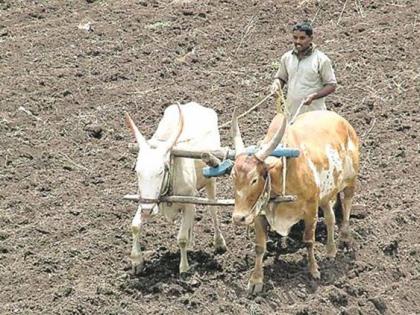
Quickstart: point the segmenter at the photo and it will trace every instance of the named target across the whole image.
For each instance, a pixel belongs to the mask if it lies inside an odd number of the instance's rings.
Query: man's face
[[[293,31],[293,41],[295,48],[299,51],[297,52],[301,52],[307,49],[310,45],[312,41],[312,36],[308,36],[304,31],[300,31],[296,30],[297,31]]]

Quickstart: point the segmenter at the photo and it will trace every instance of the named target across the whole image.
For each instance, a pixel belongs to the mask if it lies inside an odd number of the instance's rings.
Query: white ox
[[[128,114],[126,114],[126,122],[134,135],[139,146],[139,152],[135,168],[138,178],[138,192],[140,196],[140,200],[138,208],[132,223],[133,244],[131,254],[133,273],[139,273],[143,267],[144,261],[139,242],[139,238],[142,224],[150,215],[162,212],[169,220],[173,221],[178,213],[181,213],[181,224],[177,239],[181,256],[179,268],[180,273],[188,272],[189,267],[187,256],[187,250],[192,246],[193,238],[192,232],[195,210],[195,206],[190,204],[169,203],[159,202],[159,197],[169,192],[175,195],[191,196],[196,195],[198,191],[204,187],[210,199],[216,199],[216,182],[214,178],[205,178],[202,174],[202,169],[205,165],[201,160],[176,157],[171,159],[171,150],[175,145],[178,149],[191,150],[212,150],[220,148],[220,138],[218,127],[217,115],[214,110],[202,106],[193,102],[182,105],[170,105],[165,111],[156,131],[150,141],[144,138]],[[215,229],[214,244],[217,251],[226,251],[226,244],[220,230],[216,207],[211,205],[211,213]]]
[[[234,115],[232,128],[237,156],[232,172],[235,196],[235,207],[233,213],[233,221],[238,224],[249,225],[254,223],[256,236],[256,263],[248,284],[248,290],[255,293],[262,290],[263,280],[263,256],[266,249],[267,232],[268,226],[279,234],[286,236],[293,225],[302,219],[305,224],[303,239],[307,246],[308,253],[309,271],[314,278],[321,278],[314,252],[315,231],[319,206],[323,210],[327,227],[327,256],[335,257],[337,251],[334,236],[335,215],[332,207],[339,193],[343,191],[344,199],[342,204],[343,220],[341,231],[341,239],[345,242],[349,242],[349,218],[356,180],[359,169],[359,140],[354,129],[345,119],[331,111],[313,111],[298,116],[294,124],[286,127],[286,120],[280,113],[274,118],[263,141],[261,150],[253,155],[241,153],[244,146],[239,130],[236,115]],[[296,202],[288,203],[266,204],[267,195],[276,196],[283,194],[283,170],[285,166],[282,158],[268,157],[275,147],[281,142],[287,146],[299,148],[300,152],[299,157],[286,160],[285,193],[297,196]]]

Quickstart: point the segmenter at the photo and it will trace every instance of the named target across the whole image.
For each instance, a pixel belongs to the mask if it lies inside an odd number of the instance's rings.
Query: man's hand
[[[272,84],[270,90],[270,94],[275,94],[280,88],[281,90],[281,83],[279,79],[275,79]]]
[[[303,104],[307,106],[309,106],[312,102],[312,101],[316,99],[317,93],[313,93],[309,95],[308,95],[304,101]]]

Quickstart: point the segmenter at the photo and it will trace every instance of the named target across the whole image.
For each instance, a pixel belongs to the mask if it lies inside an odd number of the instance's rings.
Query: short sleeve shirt
[[[330,59],[322,52],[318,48],[313,48],[312,52],[299,59],[294,50],[289,51],[281,57],[280,65],[275,77],[287,83],[287,92],[286,109],[291,117],[294,115],[302,101],[309,95],[317,92],[327,84],[335,84],[337,83]],[[325,97],[313,101],[310,106],[302,106],[300,113],[315,110],[321,110],[326,109]]]

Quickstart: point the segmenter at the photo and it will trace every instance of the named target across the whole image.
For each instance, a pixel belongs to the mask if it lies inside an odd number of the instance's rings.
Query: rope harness
[[[271,189],[271,177],[269,173],[267,171],[267,176],[265,182],[263,190],[257,200],[252,207],[249,215],[254,215],[254,217],[260,215],[267,205],[270,199]]]
[[[271,191],[271,177],[269,173],[270,172],[267,172],[267,176],[265,182],[264,187],[260,195],[257,200],[254,204],[248,216],[249,218],[252,214],[254,218],[258,216],[259,215],[265,215],[265,211],[264,210],[267,206],[270,199]],[[250,234],[251,230],[252,229],[248,225],[246,229],[247,233],[247,236],[250,240],[251,236]]]
[[[276,106],[276,112],[284,114],[285,111],[287,110],[285,105],[286,103],[282,89],[281,88],[276,91],[276,98],[275,102]],[[283,180],[282,181],[282,195],[285,196],[286,187],[287,165],[287,161],[286,157],[282,157],[283,168],[282,173]],[[302,101],[294,115],[288,124],[289,126],[294,123],[295,120],[299,114],[301,109],[304,104],[304,101]]]

